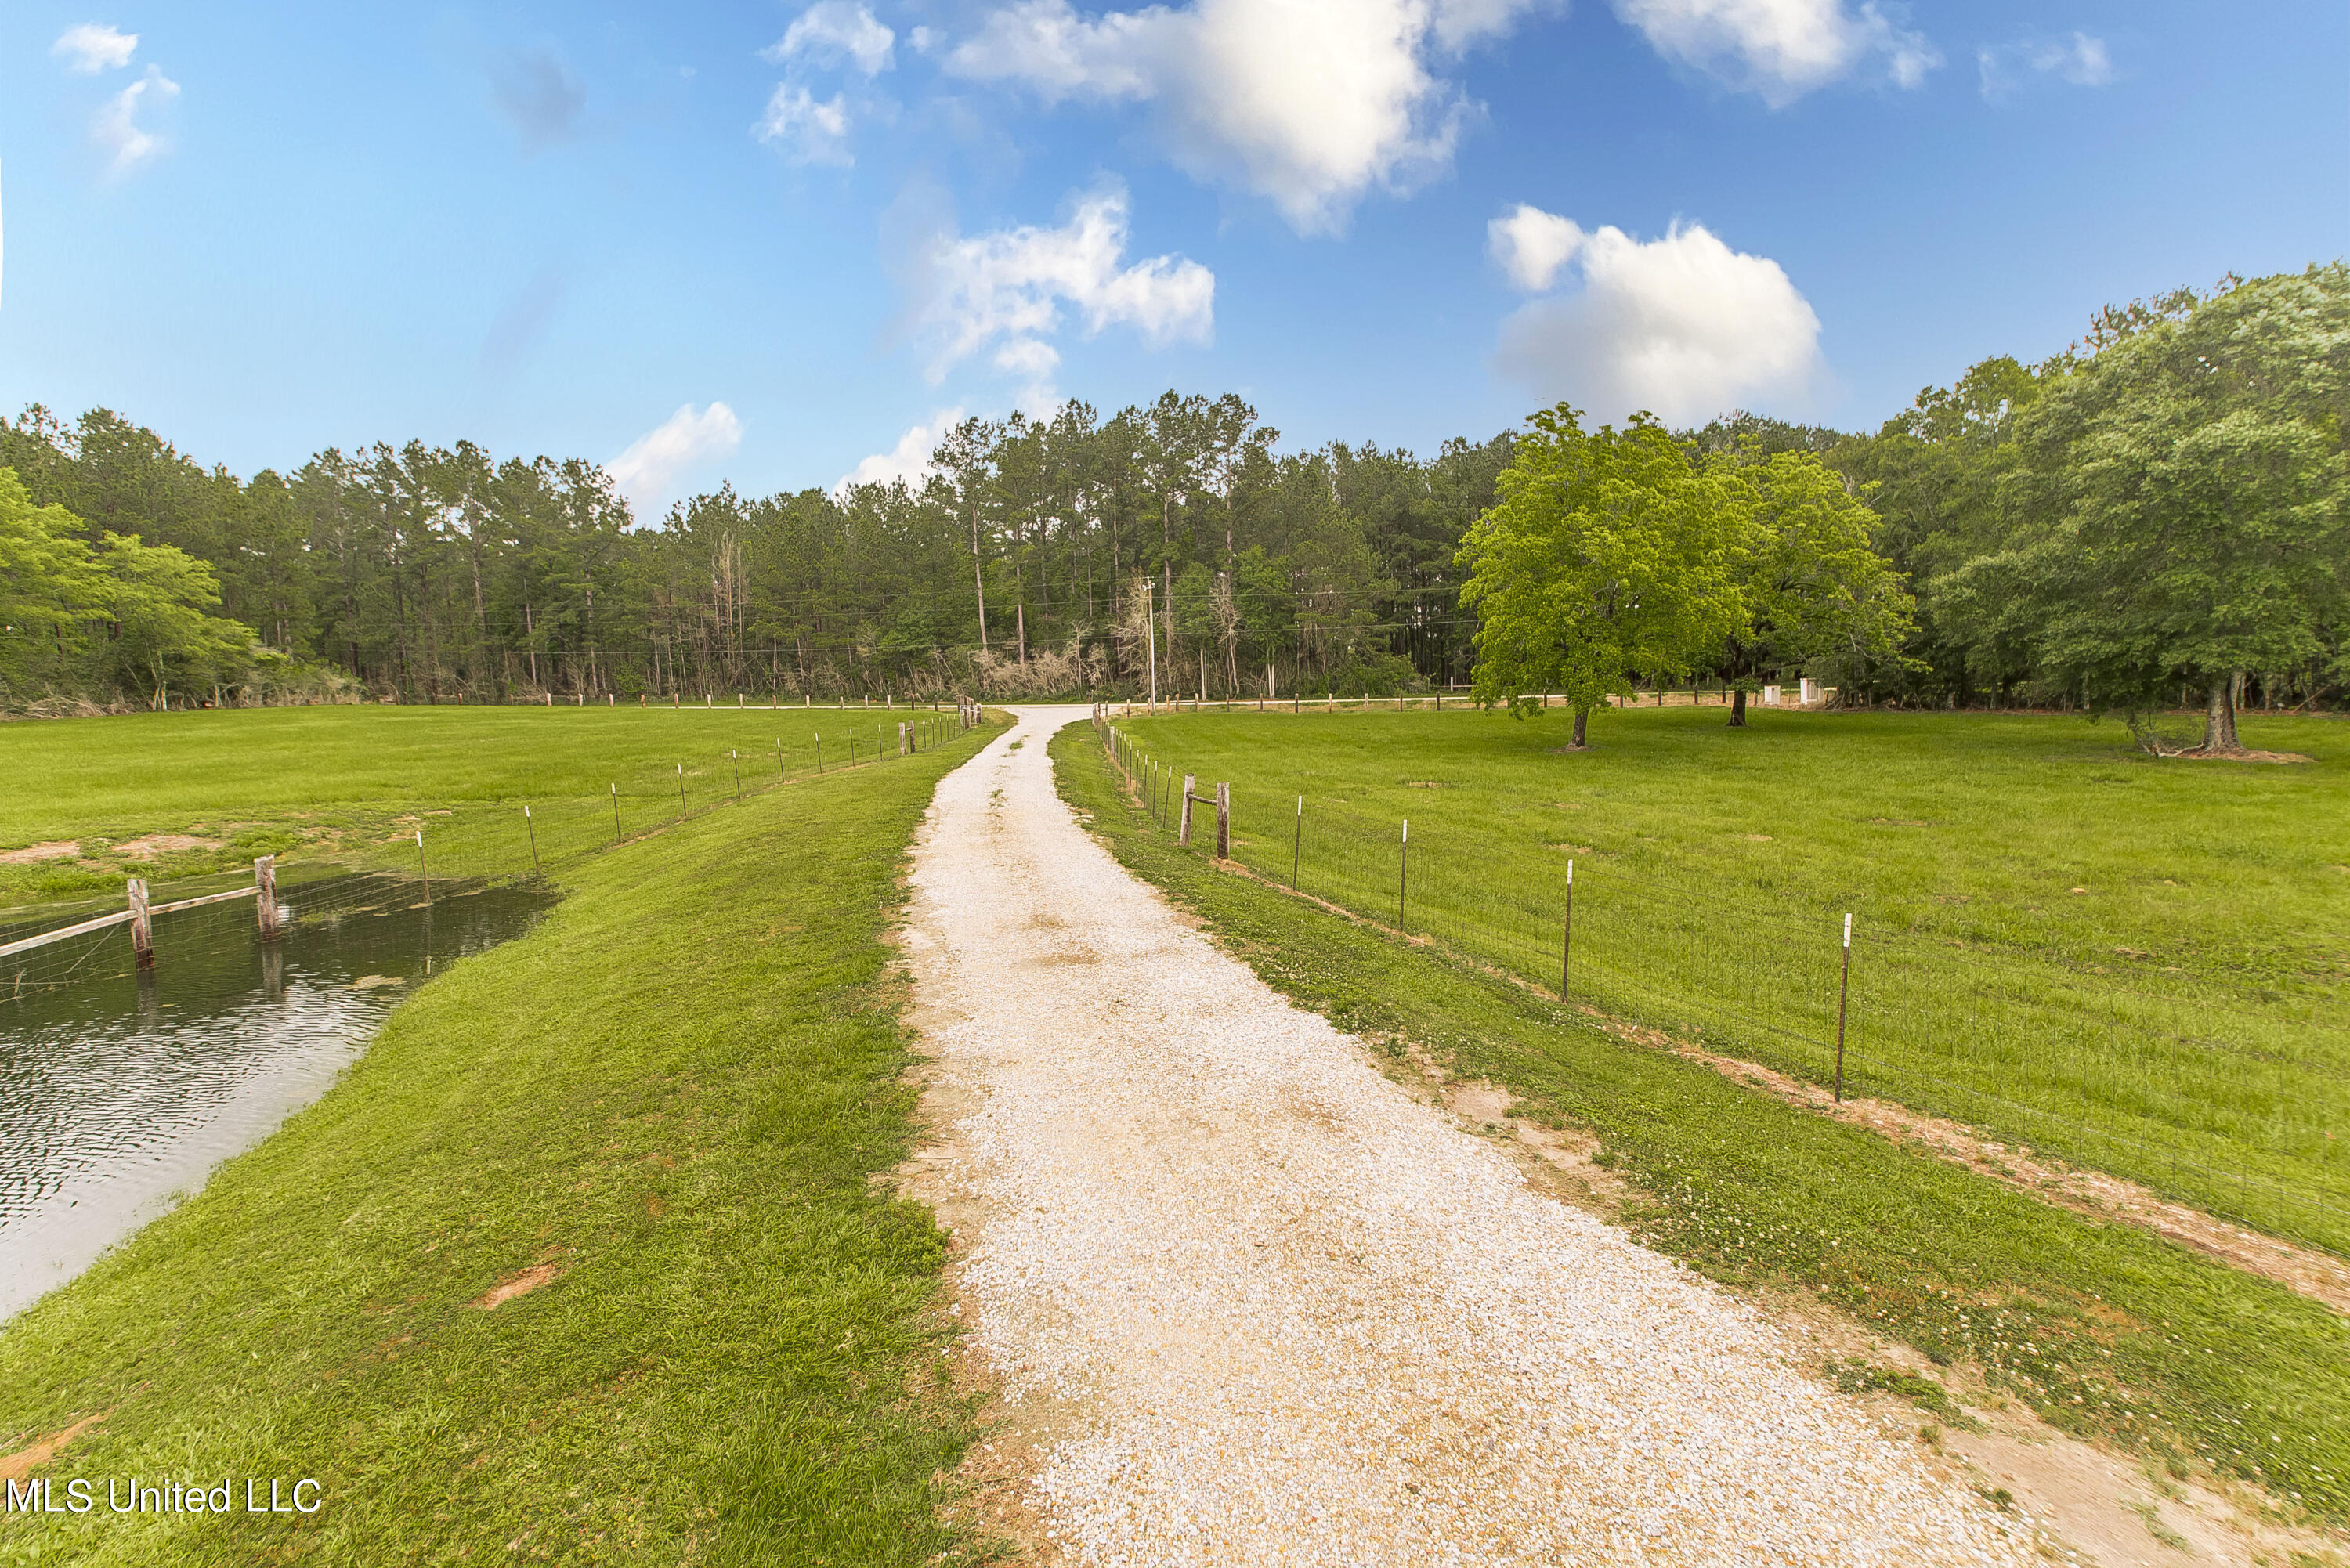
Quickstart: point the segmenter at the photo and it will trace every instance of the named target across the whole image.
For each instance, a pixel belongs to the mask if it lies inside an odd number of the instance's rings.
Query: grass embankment
[[[1584,1129],[1602,1142],[1601,1158],[1647,1197],[1626,1216],[1644,1240],[1731,1286],[1798,1289],[1942,1363],[1960,1365],[2072,1432],[2110,1438],[2147,1456],[2251,1477],[2336,1523],[2350,1519],[2350,1323],[2282,1288],[2229,1271],[2135,1229],[2093,1223],[1846,1124],[1758,1094],[1671,1053],[1626,1044],[1583,1017],[1457,959],[1398,940],[1175,847],[1172,833],[1126,804],[1092,729],[1067,728],[1053,744],[1060,787],[1127,866],[1170,890],[1283,992],[1399,1054],[1417,1047],[1461,1078],[1504,1085],[1534,1120]]]
[[[0,1454],[102,1413],[44,1473],[99,1479],[94,1514],[0,1518],[0,1559],[103,1563],[446,1561],[926,1563],[966,1547],[933,1513],[936,1473],[954,1469],[971,1425],[946,1386],[932,1302],[945,1244],[931,1216],[875,1182],[910,1150],[911,1102],[888,944],[904,848],[941,773],[982,744],[984,732],[910,761],[794,785],[574,867],[567,898],[526,937],[442,972],[392,1015],[373,1047],[333,1091],[90,1272],[0,1329]],[[221,1480],[318,1478],[325,1507],[309,1516],[109,1516],[102,1478]],[[488,1293],[544,1264],[556,1277],[491,1309]]]
[[[2247,716],[2249,743],[2313,755],[2314,765],[2251,765],[2144,758],[2116,725],[2048,715],[1756,713],[1748,730],[1727,730],[1720,707],[1595,713],[1592,751],[1565,754],[1572,718],[1561,710],[1523,722],[1472,711],[1207,714],[1120,721],[1119,729],[1176,770],[1234,785],[1235,857],[1269,877],[1290,879],[1297,795],[1304,794],[1303,888],[1390,923],[1397,919],[1399,822],[1411,822],[1407,926],[1555,988],[1567,860],[1575,864],[1574,987],[1605,1010],[1825,1084],[1834,1069],[1841,913],[1856,914],[1846,1085],[2104,1168],[2273,1232],[2350,1253],[2350,723]]]
[[[265,852],[415,869],[412,831],[426,829],[429,868],[441,875],[509,875],[530,870],[531,841],[520,808],[531,803],[541,863],[549,873],[615,840],[615,784],[620,832],[632,836],[676,821],[681,805],[698,812],[735,795],[738,759],[743,791],[882,756],[895,763],[898,723],[913,719],[941,742],[955,732],[954,710],[897,709],[327,706],[165,713],[0,724],[0,854],[42,843],[78,846],[71,857],[0,866],[0,905],[119,891],[125,873],[163,879],[244,867]],[[149,856],[126,856],[120,847],[158,834],[201,841]]]

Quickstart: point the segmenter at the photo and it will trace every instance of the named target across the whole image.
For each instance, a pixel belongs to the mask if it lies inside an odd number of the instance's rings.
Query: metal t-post
[[[1841,1105],[1846,1046],[1846,1033],[1853,916],[1847,911],[1844,918],[1843,950],[1839,993],[1838,1027],[1835,1075],[1834,1099]]]
[[[1562,981],[1560,997],[1563,1002],[1567,999],[1571,960],[1572,910],[1574,879],[1574,862],[1571,857],[1567,864],[1562,950]]]
[[[1293,852],[1293,892],[1297,890],[1299,883],[1299,867],[1302,853],[1303,794],[1297,797],[1296,816]]]
[[[1398,930],[1402,931],[1405,928],[1406,892],[1408,885],[1409,836],[1409,824],[1406,818],[1402,824],[1400,848],[1399,888],[1399,911]]]

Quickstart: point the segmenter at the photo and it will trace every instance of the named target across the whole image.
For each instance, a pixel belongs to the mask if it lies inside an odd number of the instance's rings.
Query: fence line
[[[543,877],[546,861],[602,852],[794,780],[913,755],[956,739],[984,722],[984,709],[973,701],[898,722],[893,743],[887,722],[877,726],[870,742],[827,766],[817,750],[815,767],[795,776],[778,739],[776,774],[752,784],[742,777],[740,748],[731,748],[715,759],[731,769],[724,786],[696,803],[689,792],[691,774],[681,762],[671,764],[677,794],[608,779],[606,794],[482,803],[409,814],[401,820],[402,836],[348,856],[353,870],[300,885],[306,907],[321,888],[388,874],[418,881],[430,901],[434,882],[473,888]],[[162,902],[151,901],[143,877],[127,878],[127,908],[45,929],[32,921],[0,929],[0,959],[14,960],[0,974],[0,1001],[69,983],[116,927],[131,927],[135,958],[142,970],[153,963],[152,917],[236,898],[255,898],[260,940],[270,939],[278,908],[276,857],[263,857],[245,885]],[[632,835],[623,823],[623,805],[633,808],[639,826]],[[654,801],[670,803],[648,822]],[[190,879],[200,886],[215,875]]]
[[[1229,857],[1265,878],[1504,970],[1620,1019],[1832,1088],[1843,1035],[1843,1092],[1887,1099],[1979,1127],[1992,1137],[2116,1174],[2238,1222],[2350,1256],[2350,1163],[2327,1135],[2350,1122],[2350,1031],[2322,1018],[2235,1012],[2213,1002],[2207,979],[2103,973],[2058,954],[2044,960],[1953,949],[1936,937],[1880,930],[1860,919],[1844,949],[1841,909],[1812,910],[1755,890],[1654,883],[1586,864],[1555,878],[1530,877],[1426,814],[1405,826],[1291,795],[1260,796],[1235,784],[1216,793],[1235,805]],[[1182,772],[1105,718],[1097,725],[1107,754],[1157,822],[1168,822],[1167,782]],[[1247,833],[1253,802],[1266,830]]]

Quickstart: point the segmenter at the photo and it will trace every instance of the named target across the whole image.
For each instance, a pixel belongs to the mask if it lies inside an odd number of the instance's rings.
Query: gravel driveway
[[[1013,1403],[1050,1403],[1071,1413],[1032,1468],[1029,1501],[1058,1550],[1081,1563],[1982,1563],[2029,1560],[2012,1530],[1793,1366],[1789,1345],[1760,1314],[1593,1218],[1531,1190],[1508,1158],[1380,1075],[1358,1041],[1280,998],[1118,866],[1056,797],[1044,741],[1085,709],[1020,709],[1021,724],[941,783],[917,850],[909,947],[938,1104],[954,1108],[952,1131],[920,1181],[969,1222],[959,1309]]]

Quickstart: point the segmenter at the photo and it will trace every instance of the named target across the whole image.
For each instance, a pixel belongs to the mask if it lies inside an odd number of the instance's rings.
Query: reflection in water
[[[123,931],[110,931],[67,985],[0,995],[0,1319],[20,1310],[200,1185],[215,1163],[260,1141],[289,1114],[317,1097],[360,1052],[385,1014],[433,969],[519,934],[552,900],[541,888],[437,884],[428,905],[411,880],[370,876],[301,888],[280,887],[292,919],[277,942],[259,941],[249,900],[170,914],[156,921],[156,968],[135,971]]]

